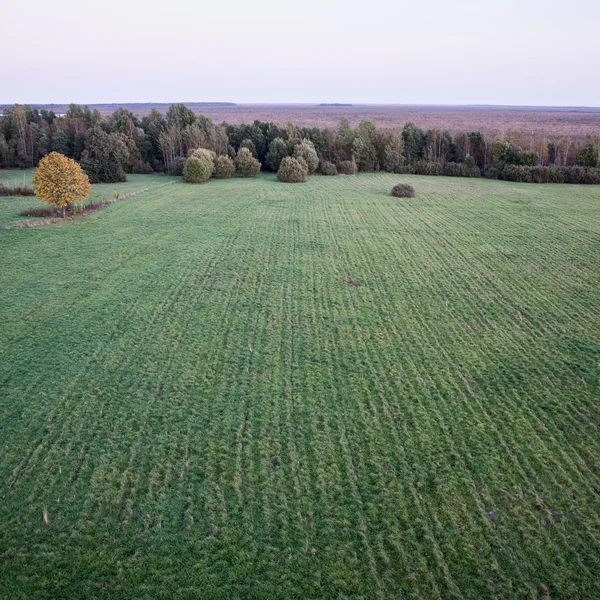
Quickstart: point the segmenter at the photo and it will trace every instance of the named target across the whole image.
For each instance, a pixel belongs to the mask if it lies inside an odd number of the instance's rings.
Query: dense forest
[[[96,110],[72,104],[64,115],[56,115],[52,110],[39,110],[26,105],[16,105],[4,109],[0,125],[0,168],[34,168],[41,158],[53,150],[82,163],[92,182],[124,181],[127,173],[165,172],[182,175],[187,158],[201,148],[235,160],[241,148],[246,148],[261,164],[263,170],[277,172],[285,157],[297,155],[308,145],[313,147],[319,159],[316,171],[326,175],[370,171],[473,177],[486,177],[529,182],[600,183],[600,134],[575,143],[569,136],[551,139],[511,129],[501,136],[492,136],[478,132],[450,133],[439,128],[424,130],[409,122],[401,128],[383,129],[367,119],[354,128],[343,118],[336,129],[298,127],[289,122],[285,129],[272,122],[257,122],[242,125],[216,124],[207,117],[196,114],[184,104],[172,104],[165,115],[154,109],[141,119],[122,107],[105,118]]]

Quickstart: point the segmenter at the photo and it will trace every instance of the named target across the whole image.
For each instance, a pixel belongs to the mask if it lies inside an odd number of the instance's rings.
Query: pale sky
[[[223,101],[246,103],[323,102],[423,104],[488,104],[600,106],[600,0],[505,0],[496,3],[483,0],[379,0],[299,0],[294,2],[281,0],[143,0],[108,0],[93,3],[85,0],[26,1],[0,0],[0,103],[68,103]]]

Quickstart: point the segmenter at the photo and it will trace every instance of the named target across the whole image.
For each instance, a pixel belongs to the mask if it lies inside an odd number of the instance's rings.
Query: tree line
[[[285,158],[293,158],[307,174],[318,172],[327,175],[368,171],[473,177],[483,176],[519,181],[600,183],[600,135],[576,142],[568,136],[550,139],[512,129],[500,137],[476,132],[451,133],[438,128],[424,130],[409,122],[401,128],[377,128],[373,122],[367,120],[354,127],[344,118],[336,129],[300,127],[290,123],[284,128],[274,123],[257,121],[243,125],[216,124],[209,118],[195,113],[183,104],[172,104],[165,115],[154,109],[142,119],[122,107],[106,117],[88,107],[71,104],[65,115],[57,116],[52,110],[38,110],[27,105],[16,105],[5,109],[0,124],[0,168],[36,167],[41,158],[53,151],[78,161],[87,173],[92,183],[124,181],[127,173],[155,173],[183,174],[186,161],[199,148],[208,150],[217,157],[225,156],[236,162],[243,147],[267,171],[277,172]],[[296,164],[286,160],[284,172],[297,170]]]

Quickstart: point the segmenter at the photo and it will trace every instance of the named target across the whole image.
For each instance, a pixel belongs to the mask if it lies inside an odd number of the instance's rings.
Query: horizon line
[[[479,107],[494,108],[555,108],[600,109],[599,105],[555,104],[502,104],[480,103],[418,103],[414,102],[406,103],[374,102],[262,102],[205,101],[196,100],[192,101],[166,101],[162,102],[146,101],[76,102],[1,102],[0,106],[5,107],[17,105],[42,106],[66,106],[73,104],[81,106],[138,105],[153,105],[194,104],[217,105],[234,107],[245,106],[297,106],[343,108],[351,106],[386,106],[409,107],[464,107],[475,108]]]

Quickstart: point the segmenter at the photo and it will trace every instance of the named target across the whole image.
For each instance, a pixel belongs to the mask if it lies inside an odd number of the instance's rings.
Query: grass
[[[0,234],[0,595],[4,598],[592,598],[600,596],[600,189],[593,186],[526,185],[492,181],[362,174],[356,177],[311,177],[306,185],[282,186],[271,176],[168,186],[116,204],[72,222]],[[416,198],[396,200],[388,194],[398,180],[414,185]]]
[[[128,175],[128,181],[114,184],[92,184],[92,191],[85,203],[90,203],[111,198],[114,192],[121,194],[127,194],[147,187],[149,188],[157,186],[177,178],[168,176],[144,175]],[[0,229],[25,221],[35,221],[39,219],[19,215],[21,211],[35,207],[48,207],[48,205],[39,201],[36,197],[0,196]],[[21,185],[32,186],[32,175],[35,170],[0,170],[0,184],[11,185]]]

